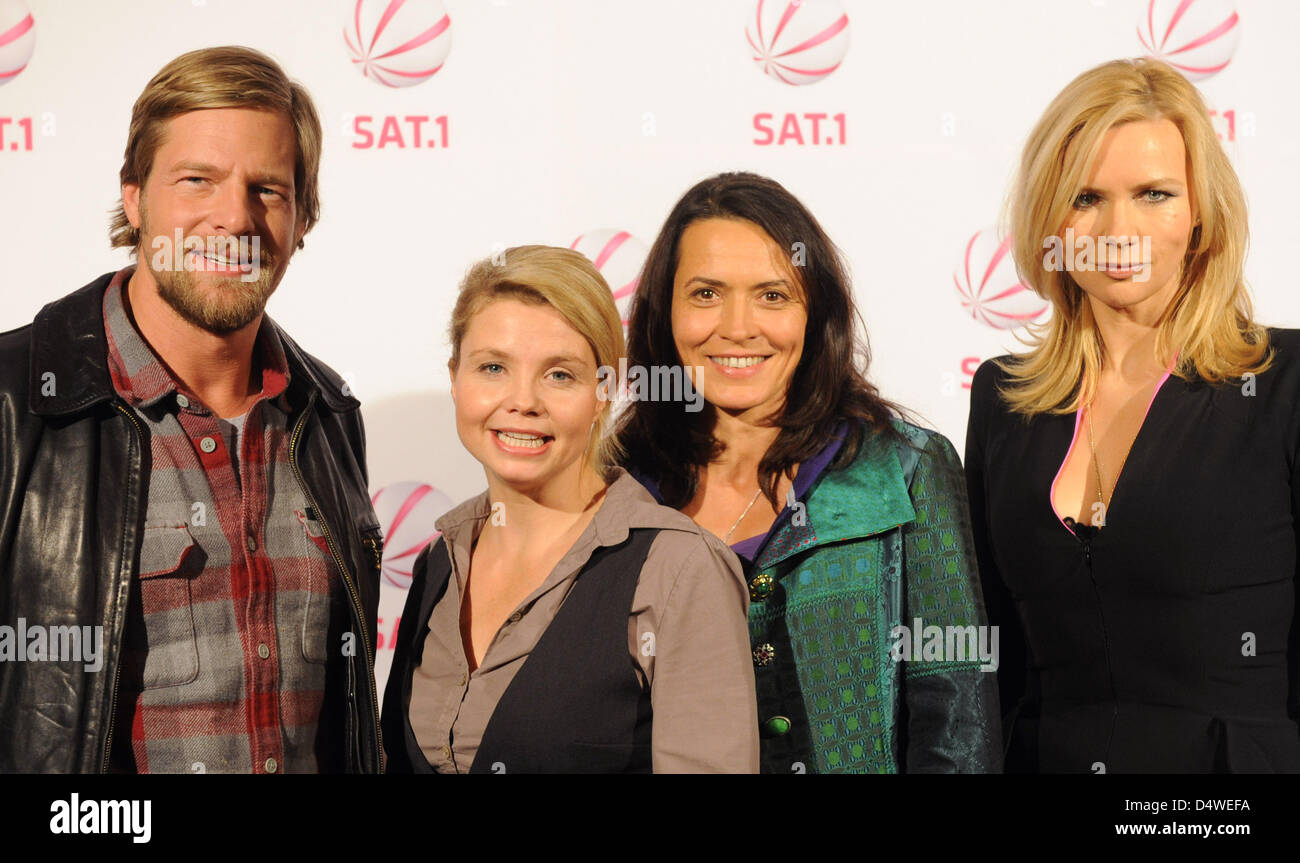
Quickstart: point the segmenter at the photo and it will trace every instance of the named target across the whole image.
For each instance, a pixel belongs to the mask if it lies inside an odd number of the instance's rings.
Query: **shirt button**
[[[275,758],[267,758],[265,764],[265,768],[268,773],[275,773],[279,767]]]
[[[519,612],[515,612],[509,617],[509,622],[518,622],[522,616]]]
[[[445,759],[449,759],[451,755],[451,751],[449,746],[443,745],[441,748],[441,754]]]
[[[215,451],[216,447],[216,442],[211,436],[200,439],[200,449],[205,453],[211,453]]]
[[[466,684],[468,679],[468,674],[463,672],[459,680],[459,685],[463,688]]]
[[[269,658],[270,652],[269,647],[264,643],[260,643],[257,648],[257,651],[260,658],[265,659]]]
[[[769,643],[765,643],[756,647],[753,651],[753,660],[755,665],[760,667],[769,665],[775,659],[775,651],[773,646]]]
[[[176,399],[177,405],[181,408],[188,408],[190,403],[187,397],[182,394],[177,394]]]
[[[250,552],[257,550],[257,541],[253,536],[249,535],[246,542],[247,547]]]

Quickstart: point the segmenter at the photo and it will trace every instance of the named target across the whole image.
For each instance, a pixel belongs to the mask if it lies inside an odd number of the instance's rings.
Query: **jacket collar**
[[[108,365],[108,349],[103,320],[103,294],[116,274],[107,273],[75,292],[48,304],[38,312],[31,329],[29,408],[37,416],[61,416],[75,413],[116,397]],[[359,400],[344,392],[341,378],[302,350],[267,316],[267,320],[281,342],[294,384],[306,380],[330,409],[342,413],[359,407]]]
[[[790,519],[768,542],[754,565],[760,569],[771,567],[785,559],[815,546],[873,536],[914,521],[916,516],[897,448],[899,444],[887,436],[866,432],[854,461],[841,470],[826,470],[804,499],[808,508],[806,523],[800,526]]]
[[[867,433],[858,456],[843,470],[826,472],[809,497],[809,521],[815,528],[819,544],[874,535],[915,520],[916,515],[895,443],[884,435]]]

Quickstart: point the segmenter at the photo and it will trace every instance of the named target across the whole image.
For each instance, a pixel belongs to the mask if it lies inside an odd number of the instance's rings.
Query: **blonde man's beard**
[[[140,245],[137,249],[137,259],[146,261],[158,287],[160,297],[184,320],[196,327],[218,335],[227,335],[245,327],[263,313],[267,301],[275,289],[272,282],[274,260],[263,250],[255,261],[257,278],[245,281],[241,276],[204,278],[207,287],[200,287],[198,272],[182,268],[157,269],[153,255],[145,250],[146,237],[152,248],[153,238],[148,226],[147,211],[142,200],[141,207]],[[175,262],[174,253],[168,257],[168,263]]]
[[[153,268],[151,262],[150,266],[158,285],[160,297],[183,319],[195,326],[218,335],[226,335],[243,328],[261,315],[272,292],[270,267],[260,266],[256,280],[245,281],[238,277],[203,278],[204,285],[200,285],[199,273],[188,271],[160,271]]]

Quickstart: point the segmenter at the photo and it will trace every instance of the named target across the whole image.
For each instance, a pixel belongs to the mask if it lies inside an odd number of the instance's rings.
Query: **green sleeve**
[[[932,432],[924,446],[908,487],[917,518],[904,528],[904,604],[902,624],[909,629],[898,638],[910,636],[920,619],[920,653],[904,660],[900,722],[900,769],[906,772],[1002,772],[994,632],[989,631],[982,601],[963,471],[954,449],[946,437]],[[934,626],[943,631],[942,643],[936,641]],[[914,634],[910,646],[919,645]]]

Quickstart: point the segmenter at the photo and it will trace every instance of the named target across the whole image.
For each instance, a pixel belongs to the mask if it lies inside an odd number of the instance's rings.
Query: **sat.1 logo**
[[[803,87],[823,81],[840,68],[849,48],[849,18],[840,0],[757,0],[745,28],[745,35],[753,64],[771,80],[787,86]],[[826,110],[809,110],[798,112],[759,112],[752,117],[753,144],[760,146],[844,146],[847,142],[845,113]]]
[[[600,229],[587,232],[574,239],[569,248],[586,256],[609,285],[625,330],[629,323],[631,304],[639,283],[639,276],[649,250],[645,243],[622,229]]]
[[[995,330],[1006,331],[1045,321],[1050,308],[1049,303],[1019,280],[1011,253],[1011,238],[999,236],[994,228],[988,227],[975,232],[965,244],[960,263],[953,273],[953,279],[964,312],[976,321]],[[973,376],[981,361],[980,356],[967,356],[961,359],[961,388],[970,389]],[[956,393],[956,388],[945,382],[945,393]],[[945,374],[945,379],[957,380],[955,375]]]
[[[381,573],[383,582],[402,590],[409,590],[413,577],[413,565],[420,552],[441,535],[435,521],[455,506],[450,497],[430,484],[416,481],[401,481],[383,487],[372,496],[372,505],[380,522],[384,538]]]
[[[1148,0],[1137,27],[1138,37],[1148,54],[1171,65],[1189,79],[1196,82],[1207,79],[1227,67],[1233,56],[1240,36],[1240,21],[1233,2],[1229,0]]]
[[[1204,82],[1228,67],[1235,53],[1241,32],[1241,22],[1232,0],[1147,0],[1137,26],[1138,38],[1148,55],[1167,63],[1193,82]],[[1230,156],[1235,156],[1238,134],[1249,136],[1254,134],[1255,118],[1251,111],[1240,114],[1234,106],[1225,108],[1213,105],[1208,95],[1203,93],[1217,136]]]
[[[442,0],[349,0],[342,30],[343,40],[353,67],[369,81],[388,89],[407,89],[427,82],[443,68],[451,49],[451,21]],[[410,149],[447,149],[450,143],[449,122],[447,115],[431,116],[426,113],[387,114],[379,112],[353,112],[343,116],[343,133],[352,138],[352,148],[361,150]]]
[[[25,69],[33,54],[35,45],[35,20],[23,0],[0,0],[0,85],[6,84],[14,80]]]
[[[0,0],[0,87],[15,80],[27,67],[35,49],[35,21],[23,0]],[[16,151],[31,152],[34,146],[34,118],[30,116],[7,116],[0,113],[0,153]],[[51,134],[47,120],[47,126],[43,128],[43,134]],[[46,118],[53,116],[47,113]]]
[[[965,245],[960,264],[952,275],[964,311],[975,320],[995,329],[1004,330],[1025,326],[1045,315],[1050,305],[1019,280],[1010,251],[1011,237],[1001,238],[992,227],[974,232]]]
[[[443,67],[451,48],[451,20],[441,0],[355,0],[343,30],[344,41],[354,67],[365,77],[385,87],[402,88],[418,85],[428,80]]]
[[[849,20],[839,0],[758,0],[751,20],[746,29],[746,37],[753,54],[753,60],[765,74],[782,83],[797,86],[815,83],[825,78],[840,66],[849,48]]]

